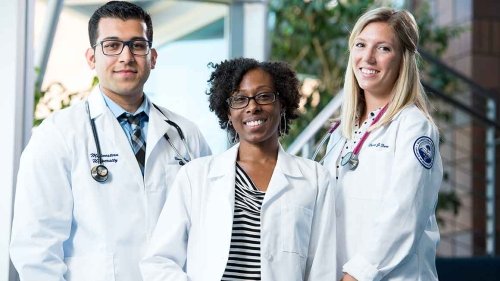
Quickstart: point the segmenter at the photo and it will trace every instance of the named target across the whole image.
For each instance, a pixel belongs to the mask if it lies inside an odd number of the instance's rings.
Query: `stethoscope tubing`
[[[351,170],[354,170],[357,166],[359,162],[358,155],[366,139],[367,139],[371,132],[367,130],[362,137],[354,149],[351,154],[353,161],[358,162],[354,164],[356,165],[351,165]],[[340,120],[335,122],[327,132],[321,141],[318,145],[313,155],[312,160],[315,160],[316,157],[327,138],[331,136],[333,132],[337,129],[340,124]],[[370,125],[371,126],[377,123],[382,116],[383,116],[389,105],[390,104],[386,104],[380,111],[374,119]],[[332,149],[326,151],[319,163],[323,163],[326,156],[330,153]]]
[[[171,120],[167,118],[165,114],[163,112],[157,105],[153,103],[153,105],[156,109],[162,113],[166,119],[165,122],[175,128],[183,144],[188,155],[188,159],[182,156],[178,149],[173,145],[167,133],[165,132],[164,136],[167,141],[169,144],[173,149],[179,161],[179,165],[183,165],[189,162],[194,158],[193,157],[191,153],[184,134],[182,130],[178,124]]]
[[[315,160],[320,150],[323,145],[329,138],[338,127],[340,125],[340,121],[336,121],[329,129],[322,138],[319,144],[317,145],[316,149],[311,158],[313,160]],[[332,149],[331,147],[331,149],[325,152],[325,155],[318,161],[321,165],[324,161],[324,160],[328,154]]]
[[[94,180],[101,183],[107,181],[109,173],[108,169],[104,164],[103,166],[102,154],[99,140],[96,128],[94,119],[91,118],[90,112],[89,105],[88,101],[86,101],[86,109],[89,119],[91,126],[93,136],[97,151],[98,163],[99,164],[91,168],[91,175]]]
[[[188,153],[189,160],[184,158],[185,157],[182,157],[178,150],[174,148],[173,144],[170,143],[170,140],[169,142],[172,147],[176,152],[178,154],[177,156],[183,159],[187,162],[189,162],[191,158],[192,160],[193,158],[193,156],[190,151],[185,137],[182,130],[178,124],[171,120],[167,119],[168,120],[165,120],[168,124],[174,127],[177,131],[180,137],[180,138],[184,145],[187,153]],[[157,106],[157,108],[161,113],[161,111]]]
[[[107,167],[103,164],[101,148],[97,131],[94,119],[91,117],[89,105],[88,101],[85,101],[86,105],[86,109],[90,124],[97,152],[98,161],[98,165],[91,168],[91,176],[97,181],[101,183],[106,181],[108,178],[108,171]],[[178,160],[180,165],[183,165],[191,161],[193,157],[188,145],[184,134],[182,130],[178,124],[173,121],[168,119],[161,109],[155,104],[153,102],[153,106],[166,118],[165,122],[176,129],[188,155],[188,158],[182,156],[180,152],[172,143],[167,133],[165,131],[164,137],[170,146],[174,151],[176,155],[175,159]]]
[[[167,142],[174,151],[176,155],[176,160],[179,160],[179,164],[182,165],[186,164],[187,163],[192,159],[189,152],[188,151],[189,159],[187,159],[181,155],[181,154],[178,149],[174,146],[170,140],[170,138],[166,132],[164,135],[164,137]],[[187,146],[187,145],[184,139],[180,138],[183,143],[186,148]]]

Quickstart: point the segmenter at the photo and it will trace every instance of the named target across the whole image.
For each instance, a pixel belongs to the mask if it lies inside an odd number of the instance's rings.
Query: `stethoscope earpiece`
[[[91,172],[92,178],[99,182],[105,182],[108,178],[108,171],[107,167],[101,164],[93,167],[92,166]]]
[[[180,158],[177,156],[173,158],[177,161],[180,161],[177,163],[181,166],[185,165],[186,163],[185,159]]]

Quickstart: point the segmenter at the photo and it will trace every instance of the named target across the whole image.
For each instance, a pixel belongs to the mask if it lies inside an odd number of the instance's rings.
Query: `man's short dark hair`
[[[101,18],[118,18],[125,21],[125,20],[134,19],[142,20],[145,22],[147,29],[146,31],[147,39],[152,42],[153,40],[153,30],[152,21],[150,15],[146,12],[140,7],[132,3],[124,1],[110,1],[105,4],[96,10],[91,17],[88,24],[88,29],[90,45],[93,47],[96,43],[98,35],[98,25]]]

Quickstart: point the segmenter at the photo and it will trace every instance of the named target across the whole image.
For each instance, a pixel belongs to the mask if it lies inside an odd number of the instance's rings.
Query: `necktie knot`
[[[119,120],[128,122],[131,127],[130,137],[132,148],[142,172],[144,174],[145,155],[146,149],[146,143],[141,131],[141,125],[140,127],[142,121],[147,120],[147,115],[143,112],[135,115],[128,113],[124,113],[119,116]]]
[[[136,126],[140,126],[141,122],[147,118],[147,116],[144,112],[134,115],[126,112],[119,116],[120,120],[126,121],[135,129]]]

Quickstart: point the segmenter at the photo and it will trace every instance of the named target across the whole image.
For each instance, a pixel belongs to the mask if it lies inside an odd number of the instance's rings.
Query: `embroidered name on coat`
[[[104,163],[117,163],[119,155],[115,153],[112,153],[108,154],[102,154],[101,156],[103,164]],[[99,163],[98,153],[90,153],[91,162],[94,163]]]
[[[387,148],[390,146],[385,145],[387,144],[381,143],[371,143],[367,146],[369,147],[382,148]]]

